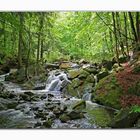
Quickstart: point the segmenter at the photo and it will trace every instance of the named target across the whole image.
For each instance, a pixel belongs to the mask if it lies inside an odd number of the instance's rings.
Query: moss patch
[[[98,102],[104,105],[108,106],[118,109],[122,108],[121,107],[120,102],[120,98],[122,94],[122,90],[118,84],[116,79],[114,75],[112,74],[102,79],[98,84],[96,88],[95,94],[94,92],[93,94],[95,98],[94,99]]]
[[[107,110],[103,108],[96,108],[92,110],[87,110],[87,113],[90,119],[90,122],[93,124],[95,124],[103,128],[108,127],[109,127],[110,124],[112,120],[111,118],[113,118],[111,116]]]

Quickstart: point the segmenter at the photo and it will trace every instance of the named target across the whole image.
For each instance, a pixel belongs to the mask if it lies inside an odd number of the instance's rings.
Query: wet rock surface
[[[44,80],[41,85],[40,81],[35,88],[34,86],[34,90],[24,90],[18,85],[14,83],[4,80],[5,76],[1,77],[0,96],[0,113],[1,123],[4,119],[5,124],[2,122],[0,128],[36,128],[36,129],[40,128],[44,129],[45,128],[100,128],[100,126],[107,127],[103,125],[99,125],[90,121],[92,119],[87,110],[87,108],[94,109],[100,105],[90,102],[92,93],[95,89],[97,82],[97,78],[96,74],[99,72],[97,68],[87,64],[83,65],[82,63],[82,68],[79,68],[79,65],[75,64],[67,65],[63,63],[61,66],[61,69],[66,69],[66,71],[61,70],[57,69],[59,64],[53,65],[47,64],[45,68],[53,69],[48,73],[48,77],[46,82],[44,86]],[[14,114],[14,117],[8,117],[9,114]],[[71,69],[69,71],[70,65]]]

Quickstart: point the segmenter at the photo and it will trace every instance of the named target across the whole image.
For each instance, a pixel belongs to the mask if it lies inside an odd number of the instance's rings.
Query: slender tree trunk
[[[120,31],[122,31],[121,23],[120,16],[119,12],[116,12],[116,20],[118,31],[118,35],[119,37],[118,38],[121,50],[122,54],[124,57],[127,56],[124,50],[124,45],[122,40],[122,36]]]
[[[40,32],[38,35],[38,39],[37,52],[37,76],[39,73],[39,60],[40,48]]]
[[[109,30],[110,41],[111,45],[113,44],[112,32]],[[112,46],[111,48],[111,52],[113,53],[114,51]]]
[[[131,26],[131,29],[134,36],[136,43],[138,40],[136,30],[134,24],[133,16],[132,16],[131,12],[128,12]]]
[[[127,53],[128,58],[129,57],[129,53],[128,42],[127,35],[128,37],[127,28],[127,13],[124,12],[124,23],[125,35],[126,36],[125,38],[125,42]]]
[[[43,56],[43,52],[44,52],[43,48],[44,42],[42,38],[41,40],[41,52],[40,57],[42,60]]]
[[[30,57],[31,43],[31,39],[30,30],[29,32],[29,42],[28,46],[27,59],[25,67],[25,75],[28,80],[29,78],[29,74],[28,69]]]
[[[4,35],[3,33],[4,37],[3,35],[3,40],[4,46],[3,44],[5,50],[6,48],[6,28],[5,19],[3,23],[3,27]]]
[[[27,59],[25,67],[25,75],[28,80],[29,78],[29,71],[28,70],[30,58],[31,44],[32,39],[31,36],[30,27],[31,29],[31,19],[29,22],[29,27],[28,38],[29,36],[28,46]]]
[[[41,41],[41,45],[40,43],[41,47],[40,54],[40,59],[44,58],[43,57],[43,55],[44,49],[43,51],[44,38],[43,30],[44,28],[43,29],[44,25],[44,13],[42,11],[40,14],[40,27]]]
[[[117,38],[116,27],[115,14],[116,13],[112,12],[112,16],[113,22],[114,31],[115,43],[115,48],[116,56],[116,60],[119,66],[120,66],[119,59],[119,55],[117,42]]]
[[[23,46],[22,42],[22,38],[23,26],[24,16],[23,18],[24,14],[20,12],[18,13],[19,15],[19,21],[20,25],[19,30],[19,36],[18,49],[18,68],[20,69],[22,65],[22,46]]]
[[[140,43],[140,19],[139,12],[136,12],[136,27],[137,35],[138,43]]]

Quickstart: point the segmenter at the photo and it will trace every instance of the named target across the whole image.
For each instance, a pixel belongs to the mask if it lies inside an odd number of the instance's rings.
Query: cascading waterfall
[[[63,88],[67,83],[71,83],[70,82],[67,77],[67,74],[62,71],[63,72],[59,71],[51,71],[49,74],[49,75],[46,86],[45,90],[48,91],[55,91],[59,93],[60,93],[61,88]]]
[[[91,101],[92,95],[91,93],[87,91],[83,96],[82,99],[86,101]],[[94,76],[95,81],[94,90],[95,90],[97,83],[98,82],[97,75]]]
[[[98,80],[97,75],[94,76],[95,82],[95,87],[96,87]]]

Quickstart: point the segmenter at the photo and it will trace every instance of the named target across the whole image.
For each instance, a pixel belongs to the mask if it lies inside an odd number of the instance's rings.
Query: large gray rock
[[[101,71],[98,75],[97,73],[97,77],[98,81],[109,75],[109,72],[107,71]]]
[[[138,119],[140,115],[140,113],[131,112],[129,108],[125,108],[127,109],[121,109],[118,113],[114,118],[111,125],[112,128],[130,128],[134,127],[134,125]]]

